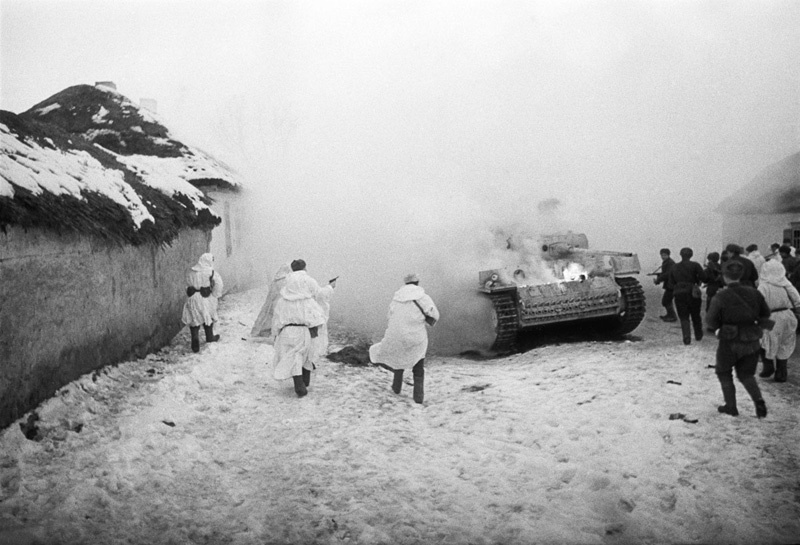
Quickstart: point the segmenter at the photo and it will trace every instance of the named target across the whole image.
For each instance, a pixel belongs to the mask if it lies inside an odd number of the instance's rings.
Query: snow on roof
[[[0,110],[0,224],[55,227],[58,220],[68,223],[74,229],[81,230],[80,221],[91,223],[89,231],[117,230],[117,239],[137,244],[147,239],[167,244],[177,234],[177,227],[211,228],[221,220],[209,207],[211,201],[199,187],[215,186],[221,189],[237,191],[241,186],[240,176],[226,165],[200,150],[175,140],[156,114],[135,104],[111,88],[81,85],[68,88],[18,115]],[[71,206],[87,206],[77,224],[67,211]],[[120,214],[108,200],[116,204],[130,219],[130,225],[119,227]],[[132,231],[147,230],[147,236]],[[98,206],[104,209],[102,214],[96,214]]]
[[[93,116],[92,120],[97,123],[101,123],[102,122],[104,117],[109,113],[102,105],[98,113]]]
[[[25,142],[12,135],[6,124],[0,124],[0,152],[4,156],[0,166],[0,196],[13,198],[15,194],[15,187],[26,189],[36,196],[46,191],[56,195],[68,194],[78,199],[86,200],[81,191],[92,191],[106,196],[126,209],[137,227],[145,220],[155,221],[133,188],[126,182],[122,171],[106,168],[86,151],[74,150],[63,151],[55,148],[43,148],[34,141]]]
[[[36,112],[42,115],[46,114],[51,111],[57,109],[61,107],[61,105],[57,103],[55,103],[48,106],[41,108]]]
[[[116,155],[117,159],[135,172],[146,185],[153,187],[170,196],[180,193],[186,194],[197,208],[207,207],[202,201],[204,195],[201,190],[190,184],[190,180],[216,178],[215,164],[207,156],[193,161],[194,156],[180,160],[144,155],[138,155],[126,156]]]
[[[184,180],[171,180],[167,187],[154,187],[143,182],[134,169],[117,160],[114,155],[77,138],[73,139],[52,127],[26,121],[9,112],[0,111],[0,229],[10,224],[58,231],[72,231],[92,235],[121,244],[169,244],[184,228],[211,229],[222,221],[209,207],[210,200],[196,187]]]
[[[162,172],[177,173],[180,178],[189,182],[202,180],[206,186],[212,181],[222,188],[236,190],[243,184],[239,175],[223,163],[215,160],[201,150],[176,140],[158,114],[135,103],[111,87],[101,86],[78,85],[66,89],[19,115],[24,118],[56,125],[70,134],[78,135],[121,157],[132,157],[124,163],[131,165],[135,163],[152,163],[154,158],[171,159],[176,163],[166,166],[168,161],[154,161],[162,166],[157,169],[148,169]],[[172,191],[174,177],[163,180],[168,194]],[[146,181],[152,187],[158,188],[160,181],[153,177]],[[57,103],[60,107],[52,108]]]

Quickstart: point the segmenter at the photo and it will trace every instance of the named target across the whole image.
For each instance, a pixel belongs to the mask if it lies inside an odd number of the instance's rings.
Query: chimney
[[[99,81],[95,83],[95,87],[106,87],[111,89],[115,91],[117,90],[116,84],[114,82],[110,81]]]
[[[157,102],[155,99],[145,98],[140,98],[140,106],[152,112],[153,113],[157,113]]]

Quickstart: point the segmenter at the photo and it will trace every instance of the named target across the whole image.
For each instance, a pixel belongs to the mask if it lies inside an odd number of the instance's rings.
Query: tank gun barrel
[[[599,250],[590,250],[590,249],[572,245],[564,242],[553,242],[555,243],[545,244],[542,245],[542,251],[553,256],[565,256],[571,254],[580,254],[588,256],[606,255],[609,256],[620,256],[629,257],[635,254],[631,252],[623,252]]]

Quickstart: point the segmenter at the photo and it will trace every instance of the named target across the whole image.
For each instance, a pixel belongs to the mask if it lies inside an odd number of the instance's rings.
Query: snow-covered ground
[[[423,407],[412,402],[410,380],[399,397],[391,392],[389,371],[326,361],[313,375],[309,395],[298,400],[289,381],[276,383],[266,373],[273,348],[248,336],[265,294],[263,289],[225,297],[221,302],[221,341],[191,353],[185,332],[158,354],[104,369],[70,384],[39,408],[39,440],[27,440],[16,422],[0,435],[0,544],[100,544],[429,543],[455,544],[606,543],[796,543],[800,538],[798,385],[760,380],[770,415],[760,421],[738,382],[740,417],[718,415],[721,393],[711,365],[716,342],[711,338],[683,347],[678,326],[657,320],[659,292],[648,293],[648,316],[630,340],[622,342],[585,341],[547,345],[502,359],[483,361],[430,356],[426,369],[426,400]]]

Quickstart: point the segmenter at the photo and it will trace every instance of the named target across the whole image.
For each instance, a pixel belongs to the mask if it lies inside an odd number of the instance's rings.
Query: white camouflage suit
[[[275,303],[274,314],[271,327],[274,340],[273,376],[277,380],[289,379],[302,373],[303,368],[312,370],[314,357],[309,328],[322,326],[325,322],[324,312],[315,298],[319,295],[320,286],[304,269],[287,274],[285,286],[280,290],[280,296]]]
[[[201,255],[197,264],[192,267],[187,273],[186,280],[187,287],[192,287],[197,290],[211,285],[211,278],[213,273],[213,288],[209,297],[203,297],[199,291],[188,297],[182,312],[182,322],[191,327],[197,327],[203,325],[209,326],[218,320],[217,310],[218,306],[218,299],[223,293],[223,281],[220,275],[213,269],[213,256],[210,252]]]
[[[388,311],[388,325],[383,338],[380,342],[371,346],[369,350],[370,360],[374,363],[382,363],[396,370],[405,369],[410,369],[426,355],[428,344],[428,337],[424,313],[436,320],[440,318],[439,312],[432,299],[427,295],[422,287],[410,283],[405,285],[395,292]],[[415,301],[421,306],[422,310],[416,305]]]

